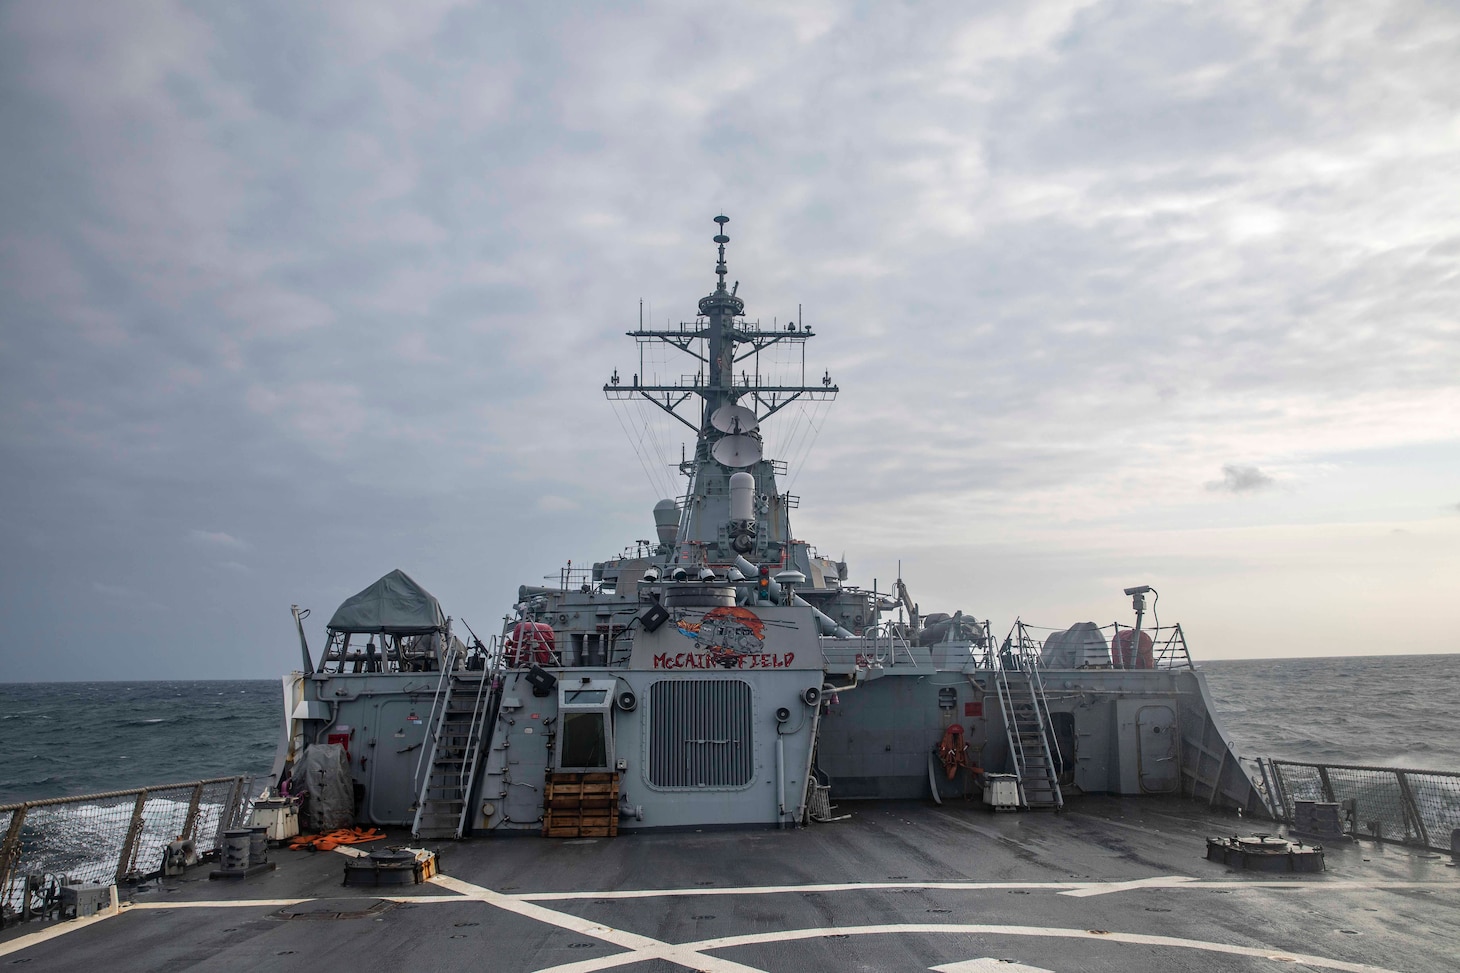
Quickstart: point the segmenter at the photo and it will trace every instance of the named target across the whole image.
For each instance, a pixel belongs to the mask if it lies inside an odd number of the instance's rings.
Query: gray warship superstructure
[[[398,571],[343,604],[329,623],[329,643],[317,668],[300,631],[305,670],[286,680],[289,731],[276,770],[282,780],[304,745],[332,742],[345,750],[362,817],[380,825],[407,825],[424,837],[529,831],[565,836],[660,828],[790,825],[825,816],[832,800],[977,796],[1009,809],[1061,808],[1073,793],[1186,794],[1208,804],[1258,810],[1263,798],[1216,723],[1201,673],[1192,667],[1180,627],[1140,630],[1145,586],[1134,588],[1136,625],[1103,631],[1089,623],[1037,640],[1021,621],[1000,639],[989,621],[961,612],[922,614],[899,577],[890,593],[849,585],[847,564],[820,556],[790,529],[797,498],[784,489],[785,463],[766,457],[761,427],[793,402],[828,401],[839,392],[828,373],[807,384],[804,351],[814,331],[798,321],[768,326],[747,319],[738,283],[728,284],[726,217],[718,216],[716,285],[690,323],[628,332],[640,348],[640,367],[626,380],[615,369],[603,390],[609,399],[647,402],[693,432],[694,446],[678,466],[687,490],[653,505],[656,539],[585,569],[563,568],[555,583],[522,585],[500,635],[464,644],[431,596]],[[691,369],[675,382],[655,384],[643,365],[646,347],[684,355]],[[798,385],[761,370],[761,357],[790,348],[801,357]]]

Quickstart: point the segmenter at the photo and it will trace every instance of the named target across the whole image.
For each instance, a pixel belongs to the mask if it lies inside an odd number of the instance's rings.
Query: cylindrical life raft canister
[[[508,666],[537,665],[555,665],[555,632],[549,624],[541,622],[519,622],[514,627],[505,647]]]
[[[1125,669],[1154,669],[1153,641],[1148,633],[1142,631],[1138,648],[1133,654],[1131,649],[1134,633],[1133,629],[1121,629],[1113,639],[1111,646],[1112,657],[1116,668]]]

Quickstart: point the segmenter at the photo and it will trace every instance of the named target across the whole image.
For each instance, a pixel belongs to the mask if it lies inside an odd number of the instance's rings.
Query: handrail
[[[434,735],[439,728],[437,724],[438,707],[444,716],[444,707],[441,707],[443,687],[448,683],[455,666],[456,640],[448,640],[445,653],[442,660],[441,672],[433,699],[433,704],[426,725],[432,728],[433,736],[433,745],[431,749],[434,755]],[[427,747],[422,747],[417,759],[417,763],[413,777],[413,782],[420,782],[423,763],[426,757]]]
[[[420,820],[425,804],[425,797],[440,740],[441,728],[445,720],[455,664],[457,641],[451,640],[442,659],[441,673],[426,726],[430,727],[431,741],[430,747],[422,746],[418,755],[414,780],[417,797],[412,827],[412,834],[418,833]],[[423,777],[422,772],[423,764],[425,772]]]
[[[1018,776],[1021,803],[1026,805],[1023,780],[1023,769],[1026,764],[1022,743],[1015,728],[1015,717],[1013,709],[1012,692],[1008,684],[1005,669],[1001,666],[994,666],[995,684],[1006,732],[1006,737]]]
[[[1048,744],[1053,721],[1049,711],[1047,697],[1042,678],[1040,654],[1035,647],[1033,640],[1028,637],[1023,623],[1019,622],[1021,649],[1021,659],[1029,675],[1030,687],[1040,731],[1045,741],[1045,749],[1050,755],[1052,762],[1056,769],[1056,776],[1065,772],[1062,756],[1057,745],[1051,750]]]
[[[1339,804],[1342,810],[1344,833],[1353,837],[1425,848],[1443,852],[1451,850],[1452,835],[1460,829],[1460,772],[1350,764],[1313,763],[1269,758],[1266,763],[1273,776],[1273,802],[1279,820],[1290,825],[1295,823],[1297,804],[1305,800]]]
[[[255,798],[252,777],[239,775],[19,802],[0,805],[0,906],[12,902],[21,892],[17,877],[41,872],[65,875],[71,882],[117,882],[156,874],[161,868],[161,853],[168,842],[192,837],[200,854],[219,848],[222,832],[237,825]],[[139,862],[155,860],[158,867],[139,866]]]
[[[466,775],[461,781],[463,807],[458,822],[456,833],[458,838],[465,834],[468,817],[470,813],[470,791],[475,779],[483,741],[484,728],[482,724],[486,715],[482,708],[484,700],[491,698],[486,693],[487,688],[496,678],[496,672],[483,670],[479,684],[476,699],[473,706],[471,734],[468,739],[471,755],[470,765],[466,771]]]
[[[211,778],[143,787],[33,800],[0,805],[0,813],[55,805],[88,802],[135,795],[165,790],[178,790],[203,785],[232,782],[241,778],[238,774],[234,776]]]

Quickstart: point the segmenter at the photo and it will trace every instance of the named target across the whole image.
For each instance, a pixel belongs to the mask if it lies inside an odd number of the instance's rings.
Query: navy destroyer
[[[288,681],[290,731],[276,771],[285,779],[308,744],[334,743],[343,750],[363,818],[432,838],[515,831],[571,836],[643,829],[801,824],[839,800],[984,795],[999,807],[1060,809],[1072,794],[1183,794],[1218,806],[1258,810],[1263,797],[1215,722],[1202,674],[1192,667],[1180,627],[1141,628],[1146,586],[1133,587],[1134,624],[1103,631],[1089,622],[1038,640],[1020,623],[1006,634],[964,611],[923,613],[899,578],[889,593],[851,584],[847,564],[824,557],[791,530],[798,498],[783,487],[786,463],[766,456],[762,427],[794,402],[831,400],[840,391],[828,374],[792,385],[760,365],[775,349],[803,362],[814,330],[796,321],[768,326],[750,318],[728,274],[726,216],[718,216],[716,282],[690,322],[628,332],[641,351],[630,378],[615,369],[602,390],[609,399],[643,401],[684,426],[695,437],[678,468],[686,491],[652,506],[656,539],[585,569],[564,568],[554,584],[522,584],[500,634],[486,641],[458,638],[434,598],[398,571],[345,602],[328,622],[328,645],[316,666],[300,631],[305,668]],[[686,360],[676,381],[654,384],[645,366],[646,349],[666,349]],[[593,793],[592,807],[564,802],[566,793]]]
[[[742,972],[817,969],[1023,971],[1217,969],[1449,970],[1460,955],[1460,885],[1439,855],[1391,845],[1329,844],[1327,872],[1317,847],[1272,836],[1286,802],[1279,783],[1233,753],[1179,626],[1146,625],[1147,585],[1129,587],[1130,624],[1081,623],[1041,636],[1017,619],[1004,628],[964,611],[924,612],[899,577],[888,592],[852,583],[849,568],[793,534],[786,464],[766,455],[764,431],[791,403],[834,399],[832,376],[790,382],[759,367],[775,348],[803,356],[814,331],[800,322],[753,322],[728,275],[726,217],[717,216],[715,288],[680,326],[631,330],[641,366],[611,373],[604,394],[656,408],[693,434],[679,467],[685,492],[652,505],[655,537],[606,560],[519,587],[500,631],[479,639],[408,575],[395,570],[341,604],[317,660],[294,609],[302,667],[284,678],[284,733],[262,807],[304,807],[308,830],[352,821],[383,828],[403,850],[380,856],[382,869],[436,857],[401,891],[340,887],[341,856],[275,850],[279,869],[236,869],[237,883],[209,883],[180,865],[75,936],[0,940],[0,953],[59,968],[220,969],[348,964],[368,969],[430,967],[578,973],[621,967]],[[652,378],[641,363],[648,347],[684,356],[688,369],[672,383]]]

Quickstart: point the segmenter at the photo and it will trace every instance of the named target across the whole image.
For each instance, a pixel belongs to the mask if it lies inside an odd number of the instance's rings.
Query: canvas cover
[[[343,746],[336,744],[315,744],[306,748],[292,774],[293,791],[303,790],[307,795],[302,807],[303,827],[307,833],[321,833],[352,826],[354,822],[354,790],[347,755]]]
[[[341,604],[326,627],[335,632],[401,635],[412,635],[444,630],[447,622],[437,599],[402,571],[396,569]]]
[[[1051,633],[1045,640],[1041,654],[1041,663],[1045,668],[1060,669],[1071,669],[1089,666],[1109,666],[1111,662],[1109,647],[1103,634],[1094,622],[1078,623],[1067,630]]]

